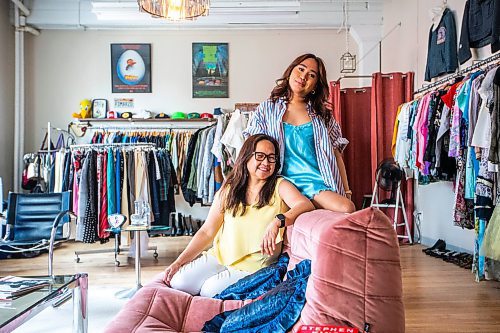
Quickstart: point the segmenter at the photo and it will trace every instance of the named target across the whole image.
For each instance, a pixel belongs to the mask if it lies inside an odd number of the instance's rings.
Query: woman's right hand
[[[177,262],[173,262],[171,265],[166,268],[164,273],[164,277],[163,281],[164,281],[166,285],[170,286],[170,282],[175,273],[177,273],[182,266],[178,263]]]

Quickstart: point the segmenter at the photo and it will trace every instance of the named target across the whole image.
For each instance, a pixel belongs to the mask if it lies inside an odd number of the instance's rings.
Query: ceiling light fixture
[[[344,16],[344,20],[342,25],[345,27],[346,45],[346,52],[342,55],[340,59],[340,63],[341,73],[354,73],[356,70],[356,55],[352,55],[349,51],[349,38],[350,34],[349,17],[349,0],[344,0],[343,11]]]
[[[138,3],[140,10],[148,13],[155,17],[177,21],[182,20],[192,20],[202,16],[207,16],[209,11],[210,0],[138,0]]]

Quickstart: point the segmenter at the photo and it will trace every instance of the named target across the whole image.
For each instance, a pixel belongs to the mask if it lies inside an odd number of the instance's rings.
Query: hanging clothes
[[[425,73],[425,81],[430,81],[431,79],[446,73],[453,73],[458,68],[457,45],[457,37],[455,21],[453,14],[448,8],[444,8],[443,12],[438,14],[439,20],[437,25],[435,24],[430,28],[428,42],[427,63]]]

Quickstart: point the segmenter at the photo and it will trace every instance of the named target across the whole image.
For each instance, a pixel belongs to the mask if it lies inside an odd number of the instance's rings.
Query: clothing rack
[[[372,75],[346,75],[339,77],[339,79],[335,82],[338,82],[343,79],[353,79],[368,78],[372,78]]]
[[[76,140],[75,136],[71,133],[68,130],[56,127],[51,126],[50,122],[48,122],[47,131],[47,138],[48,142],[47,145],[47,149],[40,149],[39,148],[38,153],[45,154],[54,153],[58,149],[52,150],[50,145],[51,139],[51,133],[49,133],[53,130],[66,134],[72,141],[75,144]],[[66,143],[64,147],[67,147]]]
[[[68,128],[73,125],[89,128],[87,129],[108,129],[113,128],[128,129],[133,128],[144,129],[148,129],[152,128],[157,129],[198,129],[216,123],[216,118],[201,118],[199,119],[183,119],[179,120],[175,119],[170,119],[165,121],[157,119],[133,119],[128,121],[120,119],[83,119],[76,121],[72,121],[68,124]],[[109,124],[118,122],[123,124],[120,126],[114,126]],[[136,125],[134,126],[127,126],[126,124]],[[140,125],[137,125],[139,122],[144,124]],[[96,125],[96,123],[100,123],[103,125]],[[161,126],[157,125],[161,122]],[[153,125],[150,127],[147,125]]]
[[[208,124],[203,124],[203,127],[197,126],[191,126],[175,127],[171,126],[167,127],[155,127],[133,126],[130,127],[126,126],[94,126],[88,128],[94,130],[99,130],[122,131],[149,131],[168,132],[174,130],[185,130],[183,129],[191,130],[200,129],[206,126]],[[209,126],[213,124],[208,125]]]
[[[340,82],[340,80],[345,79],[358,79],[369,78],[373,78],[373,75],[345,75],[340,77],[339,77],[337,81],[335,82]],[[385,78],[393,78],[393,74],[380,74]],[[402,77],[405,78],[406,76],[406,74],[402,74]]]
[[[91,149],[123,147],[128,148],[154,149],[157,146],[153,143],[138,142],[136,143],[106,143],[84,144],[80,144],[70,145],[70,149],[72,150],[91,148]],[[80,261],[80,255],[88,254],[115,253],[115,266],[119,266],[120,262],[116,259],[118,254],[122,252],[130,252],[130,247],[120,247],[118,239],[120,232],[111,231],[115,234],[115,244],[114,248],[96,249],[75,251],[75,260],[78,264]],[[153,257],[156,259],[158,256],[157,249],[157,245],[149,245],[147,248],[148,251],[154,251]],[[138,255],[137,253],[134,255]]]
[[[462,76],[479,68],[484,65],[492,63],[500,58],[500,52],[497,53],[468,67],[448,76],[439,80],[426,85],[414,92],[414,95],[431,90],[436,87],[441,85],[447,82],[452,79]]]
[[[156,144],[152,143],[98,143],[94,144],[83,144],[71,145],[70,148],[72,150],[83,148],[102,148],[123,147],[144,148],[154,148]]]

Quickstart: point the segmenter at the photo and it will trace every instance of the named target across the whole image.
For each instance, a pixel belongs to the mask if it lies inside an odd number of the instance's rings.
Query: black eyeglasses
[[[269,154],[269,155],[262,152],[254,152],[254,156],[257,161],[265,161],[263,160],[267,158],[268,162],[271,163],[276,163],[277,158],[276,155],[277,154]]]

